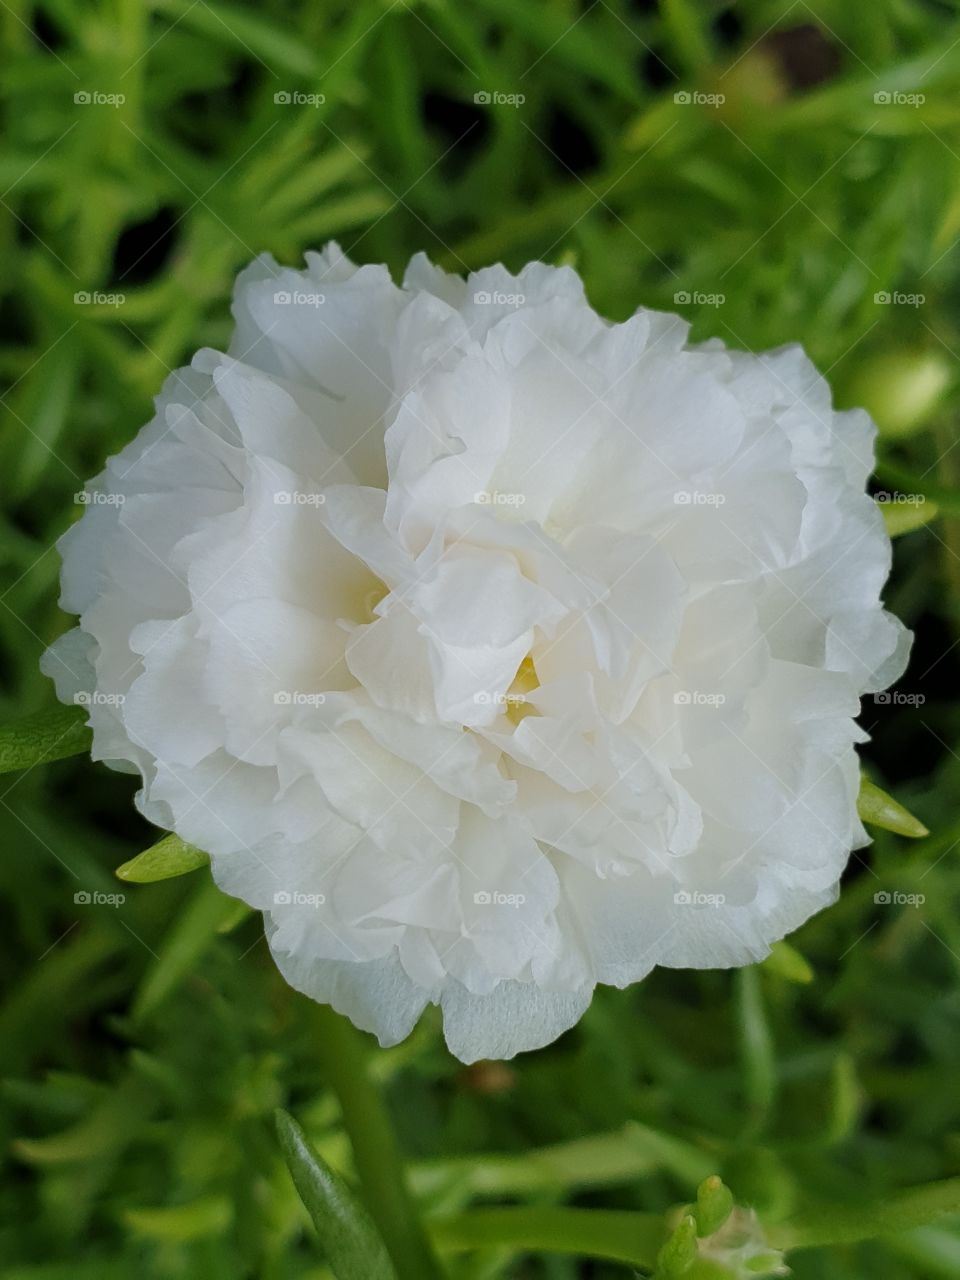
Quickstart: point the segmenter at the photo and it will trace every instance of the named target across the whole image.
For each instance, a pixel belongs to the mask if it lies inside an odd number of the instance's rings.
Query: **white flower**
[[[63,606],[81,620],[44,658],[62,699],[88,698],[96,758],[143,775],[139,804],[146,817],[209,852],[218,884],[264,912],[271,949],[287,981],[393,1044],[407,1035],[428,1001],[441,1004],[448,1045],[463,1061],[506,1056],[548,1043],[580,1018],[598,982],[624,987],[660,966],[717,967],[748,964],[834,897],[849,851],[866,840],[856,813],[859,694],[884,687],[904,666],[908,634],[878,603],[891,555],[881,516],[865,492],[874,432],[866,413],[833,413],[827,385],[796,346],[760,356],[689,344],[682,319],[645,310],[613,326],[588,307],[576,272],[532,263],[515,278],[499,265],[460,280],[415,257],[400,288],[382,266],[356,267],[332,245],[298,273],[261,258],[238,278],[230,355],[204,350],[165,383],[154,418],[89,488],[94,497],[63,540]]]

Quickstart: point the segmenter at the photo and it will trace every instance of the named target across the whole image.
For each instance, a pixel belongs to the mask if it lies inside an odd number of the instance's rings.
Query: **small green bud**
[[[727,1221],[734,1207],[733,1195],[716,1174],[702,1181],[697,1192],[697,1202],[695,1214],[699,1236],[712,1236]]]
[[[657,1280],[672,1280],[684,1276],[698,1255],[697,1236],[697,1224],[693,1215],[687,1212],[682,1218],[671,1236],[662,1247],[658,1255],[656,1275]]]
[[[844,389],[844,400],[865,406],[877,423],[882,435],[892,439],[906,436],[926,424],[940,405],[953,377],[950,363],[939,350],[902,351],[898,350],[870,356],[855,372]]]

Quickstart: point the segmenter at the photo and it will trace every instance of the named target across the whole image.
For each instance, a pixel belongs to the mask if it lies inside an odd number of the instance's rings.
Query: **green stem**
[[[327,1006],[318,1007],[320,1024],[319,1053],[327,1080],[338,1098],[344,1123],[352,1145],[356,1168],[367,1206],[380,1231],[401,1280],[442,1280],[442,1273],[423,1230],[420,1217],[408,1191],[404,1167],[385,1100],[369,1074],[368,1051],[363,1037],[346,1019]]]
[[[770,1244],[782,1249],[823,1246],[850,1243],[909,1230],[926,1225],[945,1215],[960,1213],[960,1177],[908,1188],[864,1205],[850,1206],[826,1204],[809,1207],[785,1222],[769,1230]]]
[[[744,1136],[754,1141],[765,1130],[775,1098],[777,1087],[776,1060],[757,969],[751,966],[740,969],[737,974],[738,1011],[740,1026],[741,1048],[749,1109],[749,1115]]]
[[[504,1246],[518,1250],[565,1254],[612,1260],[648,1270],[654,1267],[657,1253],[665,1238],[665,1221],[663,1215],[617,1210],[597,1210],[569,1207],[513,1207],[475,1210],[432,1222],[429,1228],[439,1248],[455,1251]]]

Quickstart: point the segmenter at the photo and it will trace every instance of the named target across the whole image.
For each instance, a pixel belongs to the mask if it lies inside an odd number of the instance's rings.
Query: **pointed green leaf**
[[[792,946],[782,941],[773,944],[770,955],[761,963],[764,970],[790,982],[801,984],[808,984],[813,980],[814,972],[807,960]]]
[[[126,1225],[136,1234],[154,1241],[180,1243],[223,1234],[233,1222],[233,1204],[225,1195],[209,1195],[184,1204],[158,1207],[128,1208],[122,1213]]]
[[[888,794],[864,777],[862,781],[858,798],[858,812],[862,821],[891,831],[906,837],[915,838],[926,837],[929,833],[928,829],[905,808]]]
[[[315,1226],[331,1269],[338,1280],[396,1280],[396,1275],[382,1240],[366,1210],[343,1180],[311,1149],[301,1128],[288,1113],[280,1110],[276,1114],[277,1129],[286,1162],[299,1195]]]
[[[193,846],[187,844],[175,833],[171,833],[132,859],[118,867],[115,874],[122,880],[135,883],[148,883],[175,877],[186,873],[206,864],[209,856]]]
[[[89,751],[92,739],[91,732],[85,723],[86,713],[83,707],[59,706],[0,727],[0,772],[16,771]]]
[[[231,909],[219,925],[217,930],[218,934],[227,934],[231,932],[246,920],[254,913],[254,909],[241,901],[235,900]]]
[[[960,1176],[907,1188],[866,1203],[850,1204],[829,1202],[808,1205],[769,1231],[772,1244],[782,1249],[824,1246],[849,1243],[916,1229],[945,1216],[960,1213]]]
[[[218,3],[193,4],[186,0],[160,0],[157,8],[168,17],[174,17],[173,26],[182,22],[213,41],[244,50],[275,75],[272,68],[277,67],[292,75],[310,78],[317,76],[322,68],[310,43],[291,36],[278,25],[249,10]]]
[[[926,499],[924,495],[908,495],[914,500],[908,503],[886,500],[879,503],[887,531],[891,539],[913,531],[930,523],[939,515],[939,508],[934,501]]]

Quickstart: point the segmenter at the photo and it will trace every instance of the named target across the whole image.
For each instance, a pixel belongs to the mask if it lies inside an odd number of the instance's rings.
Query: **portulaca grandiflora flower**
[[[598,982],[623,987],[662,967],[747,965],[834,897],[849,851],[866,840],[856,812],[859,696],[884,687],[903,669],[908,635],[879,603],[891,553],[879,511],[865,492],[875,430],[865,412],[833,412],[827,385],[797,346],[758,356],[689,341],[686,322],[648,309],[613,325],[591,310],[575,271],[532,263],[515,277],[498,265],[458,279],[415,257],[399,287],[383,266],[356,266],[333,244],[296,272],[263,257],[238,277],[230,354],[205,349],[164,384],[153,419],[86,490],[84,515],[63,537],[63,605],[80,623],[51,647],[43,663],[63,699],[88,706],[96,759],[142,775],[141,812],[209,854],[216,883],[264,913],[270,949],[288,982],[393,1044],[407,1035],[428,1003],[440,1004],[449,1048],[465,1062],[543,1046],[579,1020]]]

